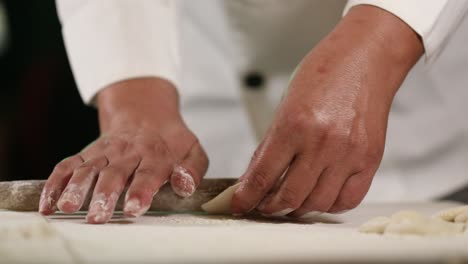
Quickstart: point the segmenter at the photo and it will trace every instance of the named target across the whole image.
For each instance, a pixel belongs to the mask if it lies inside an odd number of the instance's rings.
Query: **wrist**
[[[290,92],[311,89],[319,93],[332,83],[336,84],[334,89],[342,89],[341,93],[349,93],[360,94],[362,98],[370,98],[364,94],[373,94],[372,98],[388,108],[389,108],[395,94],[409,71],[423,53],[423,46],[418,36],[411,28],[398,18],[388,12],[376,7],[365,5],[359,5],[351,9],[348,13],[329,35],[322,40],[304,59],[295,74],[290,86]]]
[[[381,8],[369,5],[359,5],[352,8],[343,19],[337,30],[342,30],[349,31],[357,35],[354,37],[368,42],[368,51],[376,55],[380,60],[384,59],[386,63],[389,67],[397,67],[400,69],[408,71],[419,59],[424,51],[422,41],[418,34],[407,24],[399,18],[391,13]]]
[[[178,107],[178,96],[176,88],[169,82],[165,80],[157,78],[138,78],[118,82],[110,85],[102,90],[97,96],[99,119],[101,134],[114,129],[128,128],[128,129],[160,126],[163,124],[169,124],[181,119]]]

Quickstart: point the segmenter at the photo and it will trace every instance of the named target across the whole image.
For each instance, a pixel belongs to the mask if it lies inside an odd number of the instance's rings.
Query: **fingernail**
[[[75,192],[71,191],[66,191],[68,192],[64,192],[60,198],[57,204],[58,208],[62,211],[69,211],[67,210],[68,208],[66,207],[75,207],[79,205],[80,200],[80,196]]]
[[[142,209],[140,200],[135,198],[127,201],[124,208],[125,213],[129,216],[136,217],[140,216],[144,213],[146,208],[143,208]]]
[[[301,219],[306,219],[315,217],[322,214],[321,212],[315,211],[311,211],[307,213],[306,213],[299,217]]]
[[[271,216],[277,217],[282,216],[284,216],[288,214],[293,211],[295,210],[291,208],[287,208],[282,210],[271,214]]]
[[[174,180],[173,188],[174,186],[174,192],[180,196],[184,197],[185,198],[191,196],[195,191],[195,183],[192,176],[186,169],[180,166],[175,166],[173,174],[170,178]]]
[[[103,193],[99,193],[93,197],[93,201],[90,206],[88,215],[87,216],[87,221],[93,223],[105,223],[110,217],[113,211],[112,207],[118,199],[118,195],[116,193],[112,193],[108,198]]]
[[[74,184],[70,184],[64,191],[59,199],[57,203],[58,208],[62,211],[64,212],[68,212],[72,211],[78,206],[81,204],[81,193],[82,191],[78,185]],[[73,207],[71,208],[66,208],[68,207]]]
[[[56,191],[55,190],[49,191],[44,189],[42,193],[41,194],[39,208],[39,212],[43,214],[49,214],[53,213],[56,209],[56,201],[54,197],[56,195]]]

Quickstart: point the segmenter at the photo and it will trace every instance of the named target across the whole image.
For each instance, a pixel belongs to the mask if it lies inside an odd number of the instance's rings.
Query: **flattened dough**
[[[240,182],[236,184],[229,187],[214,198],[201,206],[203,210],[211,214],[230,214],[231,212],[231,203],[234,193],[239,186]]]

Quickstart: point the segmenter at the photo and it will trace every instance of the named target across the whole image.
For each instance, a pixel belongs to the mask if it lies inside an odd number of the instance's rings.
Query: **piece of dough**
[[[468,225],[468,210],[465,211],[459,214],[455,217],[454,222],[459,223],[466,223],[464,224]]]
[[[371,233],[382,234],[389,223],[390,223],[391,219],[387,217],[381,216],[379,216],[371,219],[359,227],[359,231],[363,233]]]
[[[363,224],[359,229],[360,232],[367,233],[372,233],[388,235],[392,234],[405,235],[418,235],[422,236],[445,235],[453,235],[463,233],[465,226],[463,223],[454,223],[445,221],[439,218],[431,218],[424,216],[417,212],[413,211],[401,211],[392,215],[392,218],[382,217],[376,217]]]
[[[447,209],[439,212],[434,216],[437,218],[439,218],[445,221],[453,222],[456,221],[457,216],[460,215],[468,215],[468,205],[464,205],[466,206],[461,206]],[[456,222],[461,222],[461,216],[458,221]]]
[[[464,229],[464,225],[463,224],[447,222],[439,219],[432,219],[428,218],[420,219],[410,219],[406,218],[408,219],[392,220],[390,223],[385,229],[384,234],[398,234],[409,235],[407,234],[416,235],[426,236],[439,235],[454,235],[462,233]]]
[[[415,211],[405,210],[404,211],[400,211],[396,213],[395,213],[391,216],[392,222],[410,221],[415,222],[419,222],[424,220],[425,218],[423,215]]]
[[[240,183],[231,186],[226,189],[214,198],[201,206],[203,210],[211,214],[230,214],[231,212],[231,204],[232,198]]]

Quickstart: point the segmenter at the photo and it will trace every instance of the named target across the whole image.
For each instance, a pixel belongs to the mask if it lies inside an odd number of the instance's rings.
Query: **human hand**
[[[336,213],[354,208],[362,201],[370,186],[373,177],[380,163],[383,154],[388,116],[393,97],[410,69],[416,63],[423,51],[422,45],[417,35],[403,22],[391,14],[379,8],[362,5],[353,8],[334,30],[305,57],[298,69],[290,85],[288,94],[279,107],[272,125],[256,151],[246,172],[241,178],[241,183],[234,195],[231,207],[233,214],[244,214],[254,209],[266,215],[301,217],[309,217],[323,212]]]
[[[88,192],[94,191],[87,215],[88,223],[105,223],[111,218],[117,201],[123,190],[128,185],[124,203],[124,215],[136,217],[144,214],[150,206],[154,195],[165,182],[169,181],[175,193],[183,197],[192,195],[206,172],[208,165],[208,158],[196,137],[185,125],[178,111],[178,96],[175,88],[167,81],[155,78],[143,78],[119,82],[101,91],[98,96],[99,116],[101,136],[82,151],[58,163],[46,183],[41,196],[39,210],[43,214],[52,214],[57,208],[66,213],[73,213],[80,209]]]

